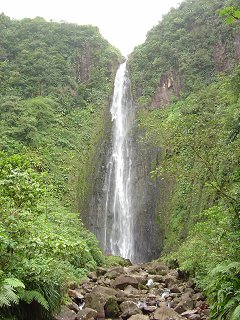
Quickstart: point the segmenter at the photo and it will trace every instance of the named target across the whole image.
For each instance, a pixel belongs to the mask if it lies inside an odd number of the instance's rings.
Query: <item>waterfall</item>
[[[104,243],[105,251],[109,253],[133,260],[134,258],[134,232],[133,228],[134,220],[134,209],[132,203],[133,190],[132,189],[133,174],[132,159],[132,148],[131,133],[135,118],[135,110],[132,100],[130,83],[126,63],[121,64],[117,72],[115,80],[113,100],[110,111],[112,116],[113,125],[112,134],[112,145],[111,154],[109,158],[105,180],[105,200]]]

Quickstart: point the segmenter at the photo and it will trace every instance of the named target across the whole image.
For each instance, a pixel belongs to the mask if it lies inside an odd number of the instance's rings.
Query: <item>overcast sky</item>
[[[125,55],[131,52],[135,46],[143,42],[148,31],[161,20],[162,15],[167,13],[171,7],[177,7],[182,0],[92,0],[0,0],[0,12],[4,13],[12,18],[19,19],[27,17],[32,18],[40,16],[48,20],[52,19],[58,22],[62,20],[79,24],[91,24],[99,27],[101,34],[112,44],[119,49]]]

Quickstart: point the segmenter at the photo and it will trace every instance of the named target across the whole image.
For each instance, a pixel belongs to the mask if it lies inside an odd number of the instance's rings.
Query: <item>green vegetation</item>
[[[140,126],[146,130],[145,141],[161,148],[161,157],[160,164],[154,167],[151,173],[153,178],[165,179],[171,187],[168,204],[164,204],[165,212],[159,207],[159,219],[164,235],[163,257],[169,261],[178,261],[181,268],[189,271],[195,278],[198,284],[206,294],[211,308],[211,319],[226,320],[235,320],[240,318],[240,283],[239,276],[240,246],[240,84],[239,52],[234,41],[239,37],[239,8],[236,1],[213,1],[207,0],[193,1],[187,0],[181,4],[179,9],[174,9],[156,26],[148,34],[146,42],[135,49],[129,62],[132,73],[132,78],[135,97],[139,103],[148,107],[139,111],[138,117]],[[162,75],[172,75],[172,85],[181,78],[179,96],[172,96],[172,101],[168,107],[157,109],[150,108],[152,99],[161,80]],[[220,59],[219,42],[224,49]]]
[[[225,23],[224,19],[219,16],[219,11],[227,4],[236,4],[237,6],[238,1],[216,0],[199,0],[197,1],[187,0],[182,2],[178,9],[172,9],[169,14],[163,17],[162,21],[148,32],[146,42],[136,47],[129,60],[131,72],[132,84],[134,97],[140,105],[148,105],[152,103],[152,99],[159,85],[165,80],[165,84],[171,92],[171,99],[184,98],[203,83],[207,84],[216,80],[216,73],[228,70],[236,61],[236,49],[234,42],[238,28],[237,24],[229,25]]]
[[[240,311],[235,309],[238,305],[240,297],[239,293],[240,287],[239,277],[240,207],[240,111],[240,71],[239,66],[231,76],[220,76],[215,83],[204,87],[196,93],[192,93],[188,98],[173,104],[165,109],[158,109],[140,112],[139,117],[140,125],[146,129],[146,140],[152,143],[154,142],[162,148],[162,159],[159,166],[154,169],[152,173],[153,178],[157,176],[167,180],[173,186],[166,212],[161,212],[159,220],[165,233],[164,254],[169,259],[177,259],[180,263],[181,267],[189,271],[195,276],[198,284],[207,292],[213,313],[212,319],[238,319],[233,314]]]
[[[1,40],[0,59],[0,128],[1,132],[0,151],[0,282],[0,313],[6,317],[15,317],[19,319],[31,319],[35,313],[42,319],[51,319],[51,315],[57,311],[63,299],[67,282],[73,279],[77,281],[89,271],[106,262],[94,236],[84,228],[77,211],[83,208],[89,192],[88,177],[91,169],[90,164],[95,154],[99,140],[104,135],[104,113],[108,103],[108,99],[112,92],[114,76],[120,57],[120,53],[101,37],[97,28],[92,26],[81,26],[64,23],[46,22],[43,18],[12,20],[1,13],[0,18],[0,36]]]

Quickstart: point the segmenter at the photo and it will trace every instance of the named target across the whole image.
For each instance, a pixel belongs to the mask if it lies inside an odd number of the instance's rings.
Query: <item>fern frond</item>
[[[239,320],[240,318],[240,305],[238,305],[233,312],[231,317],[230,320]]]
[[[240,262],[232,262],[232,263],[225,265],[227,264],[220,264],[211,271],[211,275],[216,275],[220,273],[228,273],[230,271],[240,270]]]
[[[7,278],[4,280],[4,284],[5,283],[11,287],[14,288],[25,288],[25,286],[22,281],[18,280],[20,279],[12,278]]]
[[[13,304],[18,304],[19,300],[19,299],[18,295],[14,292],[14,290],[11,286],[7,285],[3,285],[0,290],[0,307],[9,306],[11,306]]]
[[[49,305],[47,301],[41,293],[35,290],[22,290],[20,291],[19,292],[19,298],[29,304],[34,300],[40,304],[43,307],[48,310],[49,310]]]

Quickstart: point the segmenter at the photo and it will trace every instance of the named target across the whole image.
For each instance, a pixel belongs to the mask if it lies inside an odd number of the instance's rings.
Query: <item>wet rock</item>
[[[98,267],[96,271],[98,277],[103,276],[107,273],[107,270],[104,268]]]
[[[152,281],[158,283],[163,283],[164,281],[164,280],[163,276],[159,275],[151,275],[150,279],[154,280]]]
[[[182,313],[181,315],[189,319],[192,315],[197,314],[198,314],[198,310],[196,309],[192,310],[188,310]]]
[[[156,262],[127,267],[118,266],[110,269],[98,268],[96,273],[89,273],[90,278],[85,279],[80,287],[76,287],[76,283],[69,284],[69,288],[68,293],[72,300],[68,305],[62,308],[60,314],[53,319],[57,320],[92,320],[96,319],[121,320],[131,319],[144,320],[150,319],[161,320],[181,320],[185,319],[194,320],[209,320],[209,310],[204,297],[191,279],[186,281],[180,280],[177,270],[170,270],[163,263],[154,261]],[[156,274],[149,274],[144,270],[151,270]]]
[[[121,275],[125,273],[124,268],[122,267],[115,267],[113,268],[107,270],[109,271],[105,274],[105,278],[106,277],[110,279],[114,279]]]
[[[78,284],[75,282],[69,282],[68,287],[69,289],[76,290],[74,289],[78,288]]]
[[[102,296],[108,297],[111,296],[116,296],[118,292],[115,289],[111,288],[98,285],[99,286],[95,286],[92,290],[92,293],[101,295]]]
[[[187,309],[183,304],[181,301],[180,304],[179,302],[175,308],[174,307],[174,311],[175,311],[179,314],[181,314],[187,311]]]
[[[90,272],[88,275],[89,278],[93,281],[97,281],[97,273],[95,272]]]
[[[107,301],[108,298],[100,296],[100,295],[92,293],[88,294],[87,294],[85,298],[85,306],[89,308],[93,309],[97,311],[97,317],[100,318],[105,318],[105,315],[104,306]]]
[[[124,301],[120,306],[121,312],[122,310],[122,315],[121,315],[123,319],[126,319],[133,315],[140,314],[142,314],[142,311],[138,308],[137,304],[132,301]]]
[[[120,276],[116,278],[114,282],[112,283],[112,287],[122,289],[120,290],[124,290],[128,285],[134,286],[132,287],[138,288],[139,283],[137,279],[135,277],[131,276],[124,275],[120,275]]]
[[[201,320],[201,316],[198,314],[194,314],[190,316],[189,319],[190,320]]]
[[[157,307],[155,306],[144,306],[143,310],[142,310],[144,314],[149,314],[154,312],[155,310],[156,312]]]
[[[70,298],[77,299],[84,299],[84,295],[83,297],[81,290],[73,290],[69,289],[68,291],[68,295]]]
[[[73,310],[71,310],[66,306],[62,306],[61,309],[60,313],[58,315],[54,316],[54,320],[75,320],[76,314]]]
[[[203,295],[204,294],[198,293],[196,293],[193,298],[195,299],[193,300],[200,301],[204,301],[205,299]]]
[[[117,301],[116,298],[112,297],[110,298],[109,298],[104,307],[106,317],[115,318],[119,317],[119,316],[121,312]]]
[[[168,319],[175,320],[184,320],[184,318],[172,309],[168,307],[160,307],[162,308],[158,308],[154,313],[154,319],[157,320],[170,320]]]
[[[124,268],[124,272],[127,273],[132,273],[136,272],[141,271],[141,265],[131,265],[133,266],[125,267]]]
[[[149,317],[145,315],[143,315],[137,314],[139,315],[134,315],[129,318],[128,320],[149,320]]]
[[[180,287],[175,286],[173,287],[171,287],[170,290],[172,293],[181,293],[180,289],[178,288]]]
[[[124,289],[124,293],[127,295],[138,295],[140,293],[139,290],[130,285],[129,285]]]
[[[86,308],[84,309],[79,311],[75,317],[75,320],[89,320],[97,318],[97,314],[98,314],[96,310],[90,308]]]
[[[177,279],[171,275],[167,275],[166,277],[165,275],[164,281],[167,287],[170,288],[176,285],[177,281]]]
[[[74,303],[76,302],[72,302],[68,304],[67,303],[67,307],[71,310],[72,310],[76,313],[80,310],[78,304]]]
[[[181,297],[182,304],[186,310],[191,309],[195,308],[194,307],[194,301],[192,299],[192,294],[191,292],[188,292],[184,293]]]

